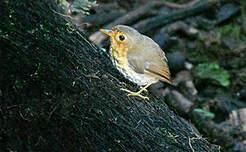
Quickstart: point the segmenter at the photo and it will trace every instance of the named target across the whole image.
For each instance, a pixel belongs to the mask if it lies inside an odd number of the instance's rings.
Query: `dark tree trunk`
[[[37,1],[25,0],[5,0],[0,2],[0,43],[1,49],[0,58],[0,149],[11,151],[124,151],[204,151],[218,151],[218,147],[209,143],[192,129],[190,125],[177,116],[168,108],[163,99],[158,99],[150,95],[150,101],[146,101],[133,97],[127,97],[126,93],[120,91],[120,87],[136,88],[137,86],[131,85],[115,70],[105,52],[88,41],[87,37],[53,11],[60,11],[52,0]]]

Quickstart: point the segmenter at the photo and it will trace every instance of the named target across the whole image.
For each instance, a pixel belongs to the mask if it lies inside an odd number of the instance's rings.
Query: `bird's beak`
[[[100,31],[110,36],[111,38],[112,36],[112,30],[106,29],[100,29]]]

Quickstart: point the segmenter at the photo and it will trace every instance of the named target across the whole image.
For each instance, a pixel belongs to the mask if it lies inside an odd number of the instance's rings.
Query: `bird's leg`
[[[141,95],[141,94],[143,91],[147,91],[147,88],[153,83],[150,83],[146,85],[147,86],[141,87],[141,89],[137,92],[133,92],[127,89],[122,88],[119,90],[127,92],[128,94],[128,96],[139,96],[141,98],[149,100],[150,99],[146,96]]]

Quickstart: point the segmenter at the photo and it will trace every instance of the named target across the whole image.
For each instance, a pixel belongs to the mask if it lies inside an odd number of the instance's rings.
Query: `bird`
[[[171,76],[170,71],[168,65],[168,61],[166,57],[164,52],[157,43],[147,36],[140,33],[132,27],[125,25],[117,25],[109,29],[100,29],[100,31],[106,34],[110,37],[110,57],[113,64],[124,76],[126,78],[132,82],[140,86],[141,87],[139,91],[135,92],[129,90],[124,88],[119,89],[126,92],[127,92],[129,96],[137,96],[141,98],[149,100],[149,97],[141,94],[143,91],[147,92],[147,88],[151,85],[158,82],[160,80],[166,83],[171,84]]]

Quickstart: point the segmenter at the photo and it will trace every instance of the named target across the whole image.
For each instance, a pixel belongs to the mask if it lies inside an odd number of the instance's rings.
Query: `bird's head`
[[[114,26],[111,30],[107,29],[101,29],[100,31],[110,36],[111,46],[111,48],[119,52],[126,51],[126,52],[133,48],[135,44],[136,44],[138,40],[141,35],[139,32],[132,28],[128,26],[122,25],[116,25],[118,26]]]

